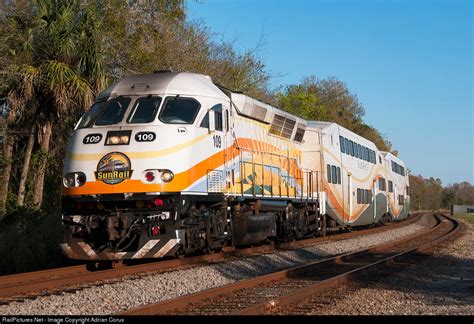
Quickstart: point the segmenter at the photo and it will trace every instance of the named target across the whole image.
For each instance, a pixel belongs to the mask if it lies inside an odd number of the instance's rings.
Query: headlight
[[[73,173],[68,173],[64,176],[63,181],[64,186],[69,188],[74,187],[79,187],[84,185],[87,179],[84,173],[82,172],[71,172]]]
[[[84,173],[80,172],[78,173],[76,173],[76,183],[78,187],[82,186],[84,185],[86,181],[86,177]]]
[[[120,138],[117,136],[112,136],[108,138],[107,144],[111,144],[115,145],[119,143],[120,142]]]
[[[125,135],[121,136],[111,136],[107,138],[107,145],[125,145],[129,143],[129,136]]]
[[[126,130],[128,131],[108,131],[107,134],[106,138],[105,145],[128,145],[130,141],[130,137],[132,132],[131,130]]]
[[[174,176],[173,172],[172,172],[169,170],[160,170],[161,172],[161,180],[164,182],[169,182],[173,180]]]
[[[75,185],[75,174],[73,173],[68,173],[63,179],[64,186],[67,187],[74,187]]]

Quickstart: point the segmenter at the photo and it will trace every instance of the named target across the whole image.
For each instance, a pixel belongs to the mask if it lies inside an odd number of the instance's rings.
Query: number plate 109
[[[140,132],[135,135],[135,141],[138,142],[149,142],[154,141],[156,137],[155,133],[151,132]]]

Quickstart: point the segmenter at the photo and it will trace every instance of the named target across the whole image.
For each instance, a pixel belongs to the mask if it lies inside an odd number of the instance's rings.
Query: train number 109
[[[219,148],[221,148],[222,144],[221,136],[217,135],[214,135],[213,138],[214,147]]]
[[[135,140],[138,142],[149,142],[154,141],[156,137],[155,133],[151,132],[140,132],[135,135]]]
[[[83,144],[96,144],[100,142],[102,138],[102,135],[100,134],[88,134],[83,140]]]

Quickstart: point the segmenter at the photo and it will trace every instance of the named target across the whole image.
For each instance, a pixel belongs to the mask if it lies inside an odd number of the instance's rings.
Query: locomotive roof
[[[220,86],[214,84],[211,77],[206,75],[188,72],[175,72],[163,71],[151,74],[139,74],[126,77],[118,82],[113,84],[101,93],[97,98],[98,100],[112,96],[125,95],[171,94],[186,96],[204,96],[211,97],[227,101],[230,97],[239,113],[264,122],[270,124],[275,113],[284,116],[289,117],[297,121],[301,127],[305,127],[306,121],[289,113],[241,93],[233,92]]]
[[[205,96],[217,98],[227,99],[227,97],[212,81],[211,77],[200,74],[188,72],[160,72],[151,74],[139,74],[129,76],[112,85],[101,93],[98,97],[98,99],[111,96],[128,95],[165,94],[178,94],[184,96]]]

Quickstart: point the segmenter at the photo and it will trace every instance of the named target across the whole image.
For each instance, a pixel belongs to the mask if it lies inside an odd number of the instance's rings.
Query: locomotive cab
[[[201,206],[195,198],[209,193],[208,171],[223,168],[229,123],[229,99],[206,76],[189,73],[167,73],[158,77],[154,75],[131,76],[114,85],[102,93],[91,108],[77,123],[68,146],[63,173],[63,223],[65,227],[65,238],[61,246],[67,256],[78,259],[107,259],[154,258],[209,246],[209,236],[213,236],[212,245],[223,246],[229,240],[227,226],[226,212],[213,212],[206,216],[216,218],[210,231],[204,224],[197,226],[186,226],[186,222],[205,222],[194,215]]]

